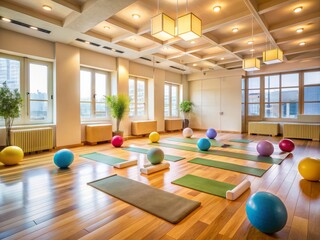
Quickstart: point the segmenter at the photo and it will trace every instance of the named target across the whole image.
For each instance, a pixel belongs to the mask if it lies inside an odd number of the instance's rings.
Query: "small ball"
[[[190,128],[184,128],[182,133],[183,135],[183,137],[187,138],[191,138],[193,134],[193,130]]]
[[[279,147],[282,151],[287,152],[291,152],[295,149],[295,145],[293,141],[289,139],[282,139],[279,143]]]
[[[54,154],[54,164],[60,168],[68,168],[70,166],[74,159],[74,155],[73,152],[67,149],[62,149],[58,151]]]
[[[215,129],[211,128],[209,128],[206,133],[206,136],[211,139],[214,139],[217,135],[217,133]]]
[[[153,143],[155,143],[159,141],[160,139],[160,134],[157,132],[151,132],[149,135],[149,140]]]
[[[258,153],[262,156],[268,156],[272,155],[274,151],[274,147],[272,143],[271,142],[266,140],[263,140],[259,142],[256,147]]]
[[[0,157],[0,161],[5,165],[15,165],[19,163],[19,162],[23,160],[24,154],[23,150],[20,147],[16,146],[8,146],[1,151]]]
[[[159,164],[163,161],[164,157],[164,152],[159,148],[150,148],[152,149],[148,150],[147,154],[147,158],[151,163],[152,164],[154,165]]]
[[[198,140],[197,144],[198,148],[202,151],[208,151],[208,150],[211,146],[211,145],[210,141],[206,138],[202,138]]]
[[[298,168],[299,172],[304,179],[311,181],[319,181],[320,179],[320,159],[313,158],[309,157],[306,157],[299,162]]]
[[[114,147],[121,147],[123,143],[123,138],[121,136],[117,135],[116,135],[112,138],[111,143]]]

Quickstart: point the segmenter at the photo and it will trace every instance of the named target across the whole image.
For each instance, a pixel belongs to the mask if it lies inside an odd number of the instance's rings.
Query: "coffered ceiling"
[[[0,0],[0,27],[55,42],[60,42],[119,57],[127,58],[133,61],[181,73],[187,73],[220,69],[228,69],[241,68],[242,60],[252,56],[261,58],[263,51],[270,48],[279,47],[284,53],[286,61],[316,58],[320,57],[320,0],[188,0],[188,10],[184,0],[65,0]],[[187,10],[192,12],[202,20],[202,37],[191,41],[185,41],[178,37],[163,42],[150,35],[150,19],[159,12],[163,12],[175,19],[180,15],[185,14]],[[50,31],[50,34],[29,28],[31,26]],[[215,5],[221,6],[221,11],[216,13],[212,10]],[[302,7],[302,11],[296,13],[292,10],[298,7]],[[51,7],[51,12],[43,9],[44,5]],[[7,18],[12,21],[8,22],[2,18]],[[238,32],[233,32],[233,28],[237,28]],[[302,32],[295,32],[300,28]],[[302,41],[305,45],[299,46]],[[139,18],[133,17],[139,14]],[[247,44],[253,40],[253,44]]]

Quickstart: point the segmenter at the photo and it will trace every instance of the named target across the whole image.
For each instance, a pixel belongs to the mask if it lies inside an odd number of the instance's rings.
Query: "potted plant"
[[[119,94],[119,95],[108,96],[106,97],[106,101],[107,105],[110,110],[111,114],[112,117],[116,119],[116,131],[112,134],[123,136],[123,131],[121,131],[119,130],[120,124],[121,121],[129,109],[130,100],[128,96],[123,94]]]
[[[189,114],[192,110],[193,103],[191,101],[185,100],[180,103],[180,110],[183,114],[183,128],[187,128],[189,125]]]
[[[0,86],[0,117],[3,117],[5,122],[6,132],[6,146],[10,146],[10,131],[12,127],[14,119],[18,117],[19,117],[22,104],[22,98],[19,92],[18,93],[18,89],[14,89],[12,92],[4,81],[1,88]]]

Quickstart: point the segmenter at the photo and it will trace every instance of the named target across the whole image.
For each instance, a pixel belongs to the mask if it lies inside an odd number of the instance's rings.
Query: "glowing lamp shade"
[[[266,64],[271,64],[283,62],[283,51],[278,48],[276,48],[274,49],[268,50],[263,52],[263,62]]]
[[[253,71],[260,70],[260,60],[256,58],[250,58],[248,59],[244,59],[243,62],[243,69],[246,71]]]
[[[179,17],[177,21],[177,30],[178,36],[187,41],[197,38],[201,37],[202,33],[202,23],[200,19],[192,13],[189,13],[185,15]]]
[[[160,39],[161,41],[165,41],[170,39],[174,37],[175,33],[175,21],[164,13],[160,13],[152,18],[151,21],[151,35],[156,38]]]

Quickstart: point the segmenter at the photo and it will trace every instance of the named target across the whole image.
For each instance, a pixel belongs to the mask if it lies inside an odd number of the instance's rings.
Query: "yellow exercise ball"
[[[0,157],[0,161],[5,165],[15,165],[19,163],[19,162],[23,160],[24,154],[23,150],[20,147],[16,146],[8,146],[1,151]]]
[[[302,159],[299,164],[298,167],[299,172],[302,176],[305,179],[311,181],[319,181],[320,179],[320,159],[313,158],[309,157],[305,157],[307,158]]]
[[[151,132],[149,135],[149,140],[153,143],[155,143],[159,141],[160,140],[160,136],[158,132]]]

